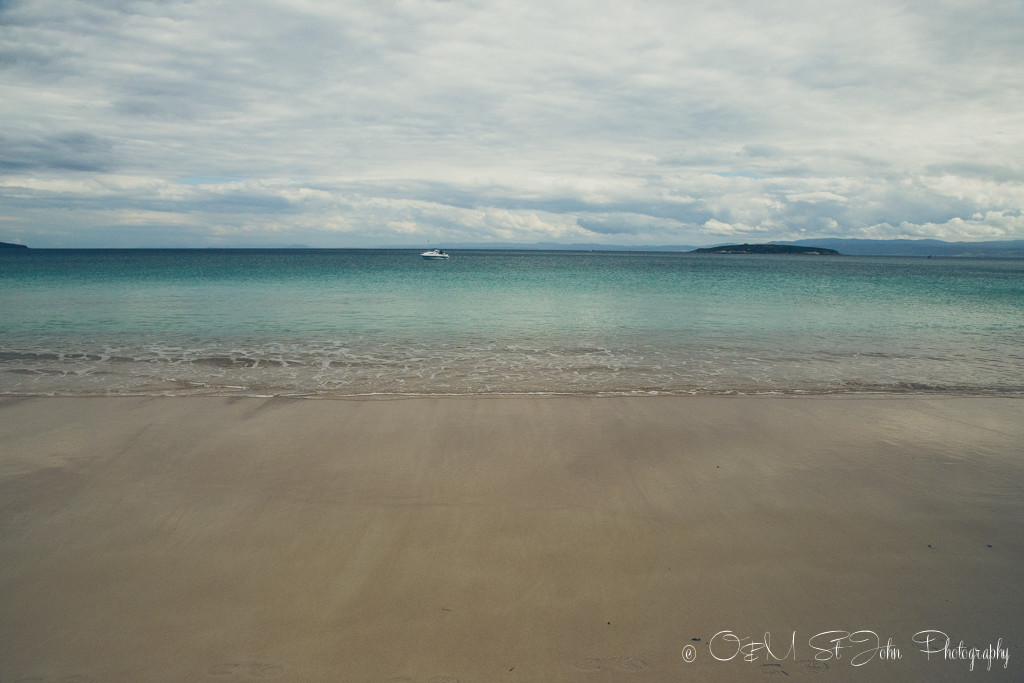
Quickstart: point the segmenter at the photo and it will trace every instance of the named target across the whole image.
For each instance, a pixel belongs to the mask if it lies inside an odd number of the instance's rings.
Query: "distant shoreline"
[[[751,254],[768,255],[787,254],[810,255],[843,255],[839,252],[831,249],[805,246],[770,244],[736,244],[714,247],[694,249],[688,253],[711,254]]]

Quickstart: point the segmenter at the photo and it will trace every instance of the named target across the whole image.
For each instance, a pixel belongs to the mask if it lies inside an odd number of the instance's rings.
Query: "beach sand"
[[[309,400],[170,397],[164,398],[0,398],[0,681],[69,681],[603,681],[760,680],[767,675],[820,681],[1024,680],[1024,400],[996,398],[867,397],[423,398],[400,400]],[[924,655],[913,636],[925,630],[943,631],[955,645],[1002,648],[1010,659],[985,662]],[[745,640],[754,661],[745,661],[731,634]],[[844,639],[826,631],[873,632]],[[893,650],[862,651],[891,639]],[[757,647],[768,632],[772,655]]]

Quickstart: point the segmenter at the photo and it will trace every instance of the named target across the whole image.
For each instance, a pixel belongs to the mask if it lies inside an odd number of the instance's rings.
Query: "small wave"
[[[260,359],[245,357],[223,356],[211,356],[191,359],[186,359],[185,362],[191,363],[197,365],[205,365],[215,367],[228,368],[237,367],[250,368],[255,367],[261,363]]]
[[[49,352],[22,352],[0,351],[0,362],[9,361],[51,361],[60,360],[61,356],[57,354]]]
[[[815,354],[725,347],[718,345],[680,347],[637,343],[615,346],[465,343],[409,344],[396,340],[351,342],[317,340],[288,343],[244,344],[120,345],[112,343],[65,348],[7,349],[0,351],[0,395],[186,395],[293,396],[335,398],[366,396],[602,395],[798,395],[875,394],[1014,395],[1024,394],[1024,364],[1008,356],[996,357],[987,351],[970,358],[911,355],[893,356],[836,353],[833,349]]]

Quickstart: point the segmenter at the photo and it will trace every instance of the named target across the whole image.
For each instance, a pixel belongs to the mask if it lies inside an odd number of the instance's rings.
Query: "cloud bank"
[[[1024,6],[1018,0],[778,0],[638,0],[634,2],[555,0],[190,0],[1,0],[0,16],[0,239],[43,247],[232,246],[303,244],[322,247],[396,246],[495,241],[659,245],[833,237],[973,239],[1024,239]]]

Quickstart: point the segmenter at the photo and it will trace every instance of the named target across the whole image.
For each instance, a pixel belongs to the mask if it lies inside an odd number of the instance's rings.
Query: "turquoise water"
[[[603,394],[859,393],[1022,394],[1024,388],[1024,260],[712,255],[618,252],[456,251],[449,261],[428,261],[406,250],[21,250],[0,255],[0,393],[11,395],[276,395],[319,396],[542,393]]]

